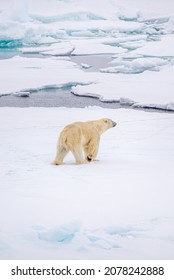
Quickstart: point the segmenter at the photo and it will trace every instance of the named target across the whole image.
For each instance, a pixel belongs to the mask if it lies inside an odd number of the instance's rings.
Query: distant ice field
[[[173,82],[174,68],[174,3],[170,0],[166,2],[160,1],[147,2],[134,0],[130,4],[129,0],[121,1],[117,0],[109,1],[93,1],[75,0],[61,1],[51,0],[48,5],[48,1],[18,0],[9,0],[0,2],[0,67],[2,73],[0,77],[0,96],[12,94],[20,95],[24,92],[30,93],[34,91],[49,89],[64,89],[68,87],[70,91],[76,95],[98,97],[101,101],[118,102],[120,106],[124,105],[138,108],[153,108],[174,111],[174,86]],[[95,59],[98,63],[92,63]]]

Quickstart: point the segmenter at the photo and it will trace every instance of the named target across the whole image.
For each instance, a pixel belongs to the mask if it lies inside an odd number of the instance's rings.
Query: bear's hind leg
[[[78,146],[74,147],[71,151],[73,154],[75,158],[76,162],[76,164],[81,164],[85,163],[84,159],[83,150],[81,146]]]
[[[69,151],[64,147],[63,146],[59,146],[57,152],[55,159],[53,162],[54,165],[58,165],[62,164],[65,157]]]

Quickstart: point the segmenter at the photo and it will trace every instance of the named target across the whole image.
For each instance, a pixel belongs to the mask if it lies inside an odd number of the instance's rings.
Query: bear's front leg
[[[85,157],[88,162],[94,161],[97,155],[99,146],[99,139],[94,139],[90,141],[88,145],[85,149]]]

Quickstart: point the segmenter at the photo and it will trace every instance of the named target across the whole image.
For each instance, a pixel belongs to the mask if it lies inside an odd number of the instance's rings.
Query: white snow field
[[[0,57],[13,51],[18,56],[0,60],[0,95],[11,94],[22,91],[31,91],[50,87],[57,88],[74,86],[72,90],[76,95],[97,96],[103,101],[110,101],[114,100],[135,107],[150,107],[167,110],[174,110],[174,85],[173,81],[174,71],[174,0],[163,1],[115,0],[94,0],[53,0],[49,1],[43,0],[0,0],[0,50]],[[83,60],[78,64],[72,63],[71,57],[83,55],[109,55],[114,58],[109,64],[95,72],[92,67],[88,70],[83,67]]]
[[[173,199],[174,195],[173,180],[174,152],[173,146],[174,140],[174,114],[149,113],[137,110],[121,109],[117,110],[94,107],[81,109],[57,108],[7,108],[0,108],[0,128],[1,132],[0,143],[1,150],[0,161],[1,182],[0,189],[0,259],[174,259],[174,206]],[[83,121],[101,118],[102,117],[109,117],[119,124],[102,135],[98,157],[98,161],[88,164],[76,165],[71,154],[66,157],[64,165],[58,166],[50,165],[55,155],[57,138],[59,133],[66,124],[79,120]]]

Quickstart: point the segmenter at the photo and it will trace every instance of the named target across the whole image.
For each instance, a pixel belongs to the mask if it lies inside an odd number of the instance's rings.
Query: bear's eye
[[[109,120],[105,120],[105,123],[109,122],[107,121]]]

